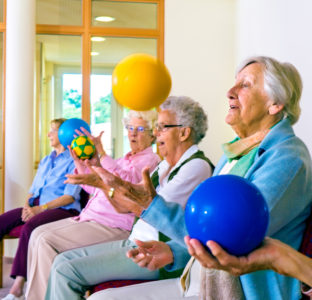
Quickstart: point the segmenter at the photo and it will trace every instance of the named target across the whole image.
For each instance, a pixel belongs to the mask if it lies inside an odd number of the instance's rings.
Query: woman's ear
[[[191,134],[191,130],[193,130],[189,127],[182,127],[180,131],[180,139],[181,141],[185,141],[189,138]]]
[[[275,104],[271,104],[269,108],[269,114],[271,115],[275,115],[279,113],[283,110],[284,106],[283,104],[279,104],[273,103]]]

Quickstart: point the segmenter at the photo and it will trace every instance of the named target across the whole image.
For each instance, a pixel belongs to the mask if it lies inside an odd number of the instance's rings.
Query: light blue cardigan
[[[295,135],[288,119],[284,119],[272,128],[260,145],[254,162],[244,177],[251,181],[260,189],[268,204],[270,212],[270,221],[268,235],[284,242],[296,249],[300,246],[305,226],[305,221],[311,212],[312,196],[312,179],[311,160],[308,150],[302,141]],[[166,268],[174,270],[183,267],[189,258],[183,239],[187,233],[184,221],[184,212],[182,208],[174,203],[165,202],[160,196],[156,196],[148,209],[142,213],[141,218],[152,225],[165,234],[173,239],[169,244],[173,252],[175,262]],[[292,278],[280,275],[272,271],[260,271],[244,275],[240,277],[243,290],[247,300],[293,300],[300,299],[300,293],[299,282]],[[214,175],[217,175],[228,160],[223,156],[216,167]]]

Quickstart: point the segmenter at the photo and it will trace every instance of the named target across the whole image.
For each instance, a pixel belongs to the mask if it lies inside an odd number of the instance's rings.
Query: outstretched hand
[[[105,131],[101,131],[99,135],[97,136],[95,136],[91,135],[91,133],[83,127],[80,127],[80,130],[76,129],[75,131],[78,135],[82,136],[82,135],[86,136],[93,142],[96,149],[96,153],[101,153],[105,152],[103,148],[103,147],[101,139],[104,132]]]
[[[104,169],[99,167],[93,167],[94,171],[99,175],[103,182],[102,188],[101,188],[108,198],[110,202],[118,212],[133,212],[136,216],[140,216],[143,210],[149,206],[153,199],[157,195],[155,189],[150,179],[149,172],[149,168],[144,168],[142,172],[142,179],[141,183],[137,184],[133,184],[129,182],[122,180],[120,177],[116,176]],[[109,191],[112,187],[114,190],[114,194],[111,198],[109,195]]]
[[[192,239],[188,236],[185,237],[185,242],[188,248],[189,254],[195,257],[200,262],[203,267],[224,270],[234,275],[240,275],[260,270],[268,269],[272,269],[281,273],[283,272],[274,266],[274,262],[277,262],[279,257],[278,252],[285,246],[289,249],[290,247],[276,240],[266,238],[261,246],[246,256],[241,256],[239,257],[231,255],[224,250],[220,245],[213,241],[207,241],[207,247],[211,250],[212,256],[197,239]]]
[[[137,240],[135,241],[139,248],[132,249],[127,252],[127,257],[131,258],[136,264],[143,268],[147,268],[150,270],[156,270],[165,266],[173,262],[173,255],[170,248],[166,243],[158,241],[150,241],[144,242]]]
[[[95,172],[88,161],[85,161],[85,167],[89,169],[90,173],[72,174],[66,174],[67,179],[63,182],[69,184],[83,184],[92,186],[98,188],[102,189],[103,187],[103,182],[99,175]]]

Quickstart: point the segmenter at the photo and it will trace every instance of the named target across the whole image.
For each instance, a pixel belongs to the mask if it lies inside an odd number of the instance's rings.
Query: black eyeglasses
[[[140,132],[148,131],[151,130],[142,126],[138,126],[126,125],[125,127],[128,131],[133,132],[135,131]]]
[[[177,127],[183,127],[183,125],[179,124],[180,125],[176,124],[160,124],[156,123],[155,125],[155,129],[159,132],[167,131],[167,129]]]

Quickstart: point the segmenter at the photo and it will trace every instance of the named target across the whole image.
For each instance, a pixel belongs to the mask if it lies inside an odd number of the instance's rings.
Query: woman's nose
[[[227,98],[229,99],[233,99],[237,98],[236,88],[234,85],[227,93]]]

